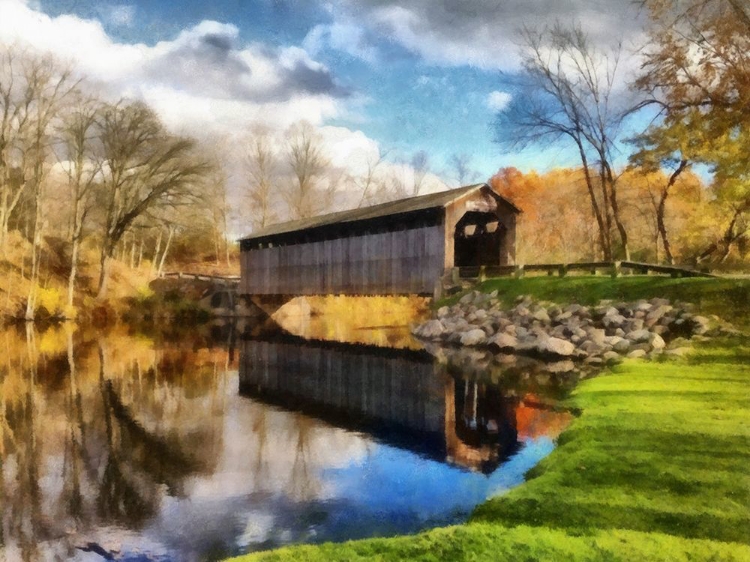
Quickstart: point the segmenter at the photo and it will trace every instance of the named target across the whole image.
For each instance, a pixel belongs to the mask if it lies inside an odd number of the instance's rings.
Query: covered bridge
[[[496,193],[486,184],[478,184],[442,192],[409,198],[387,203],[274,225],[258,231],[240,241],[241,269],[240,294],[251,296],[281,296],[339,294],[360,295],[407,294],[433,294],[436,285],[448,269],[455,267],[490,265],[510,265],[514,263],[517,207]]]

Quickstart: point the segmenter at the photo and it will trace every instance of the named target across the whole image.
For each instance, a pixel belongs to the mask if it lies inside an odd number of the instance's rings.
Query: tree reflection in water
[[[346,539],[373,533],[401,532],[447,521],[457,513],[465,513],[503,483],[518,480],[543,452],[526,453],[519,443],[548,438],[545,427],[562,427],[559,417],[543,418],[522,399],[526,390],[513,383],[514,393],[490,381],[463,377],[419,351],[393,349],[266,338],[260,326],[253,329],[250,340],[238,342],[234,330],[217,328],[211,333],[133,335],[117,330],[104,335],[63,325],[39,332],[30,324],[23,329],[7,329],[0,336],[7,352],[0,360],[0,560],[85,559],[84,550],[128,561],[145,552],[151,559],[203,560],[290,542]],[[521,447],[508,463],[508,475],[494,469]],[[344,400],[332,406],[324,400],[326,395]],[[233,364],[235,343],[240,351],[240,365]]]

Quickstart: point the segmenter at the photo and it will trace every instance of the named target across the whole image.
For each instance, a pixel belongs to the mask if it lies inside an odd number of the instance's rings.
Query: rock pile
[[[665,299],[656,298],[629,303],[616,303],[605,301],[591,307],[574,304],[565,306],[535,301],[529,297],[519,297],[514,308],[503,310],[495,292],[487,294],[474,291],[463,296],[457,304],[439,308],[437,317],[414,327],[411,332],[419,338],[441,344],[489,348],[504,353],[528,355],[552,360],[567,359],[580,360],[591,365],[611,364],[620,361],[622,357],[652,357],[659,354],[682,355],[687,351],[688,338],[705,337],[723,329],[718,318],[707,318],[693,313],[693,308],[690,304],[671,303]]]

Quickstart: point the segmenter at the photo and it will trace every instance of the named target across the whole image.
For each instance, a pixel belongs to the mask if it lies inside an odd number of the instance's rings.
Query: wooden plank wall
[[[445,429],[445,380],[437,373],[432,360],[420,361],[384,350],[378,353],[359,352],[359,346],[338,346],[245,340],[240,343],[240,392],[245,394],[276,397],[290,406],[350,415],[352,420],[366,418],[400,426],[411,431],[439,434],[442,442]]]
[[[443,273],[445,243],[442,225],[437,225],[389,232],[370,234],[276,247],[248,250],[241,253],[241,277],[240,290],[241,294],[260,295],[282,294],[287,295],[341,294],[360,295],[395,294],[432,294],[435,284]]]

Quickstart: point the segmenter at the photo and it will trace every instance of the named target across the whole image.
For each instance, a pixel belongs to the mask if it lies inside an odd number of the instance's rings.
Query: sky
[[[330,141],[340,162],[354,161],[353,153],[384,155],[391,162],[407,162],[416,151],[427,151],[433,171],[449,180],[451,155],[468,154],[477,179],[485,180],[502,166],[541,170],[575,164],[575,157],[563,147],[509,152],[495,142],[494,116],[518,94],[512,85],[520,69],[517,36],[520,27],[579,22],[597,45],[606,48],[621,40],[628,57],[643,39],[637,8],[628,0],[442,0],[341,0],[334,3],[312,0],[137,0],[110,3],[91,0],[0,0],[0,42],[25,44],[74,62],[89,79],[98,82],[114,97],[140,98],[152,105],[171,129],[201,136],[237,134],[259,125],[280,131],[301,118],[311,122]]]

